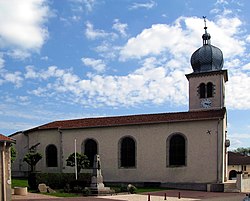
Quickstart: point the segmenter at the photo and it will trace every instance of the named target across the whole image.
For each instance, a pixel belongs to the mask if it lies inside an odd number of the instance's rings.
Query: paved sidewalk
[[[165,201],[165,192],[166,194],[166,201],[196,201],[200,200],[205,201],[242,201],[246,194],[238,193],[221,193],[209,192],[195,191],[173,190],[169,190],[165,191],[155,192],[150,193],[150,201]],[[31,193],[26,196],[22,196],[12,195],[12,200],[15,201],[71,201],[123,201],[121,200],[128,201],[149,201],[149,194],[130,194],[106,196],[97,196],[99,197],[92,196],[88,197],[66,198],[60,198],[41,194]],[[179,193],[180,192],[181,199],[178,199]]]
[[[104,196],[100,198],[112,199],[112,200],[109,201],[113,201],[113,199],[117,200],[124,201],[149,201],[147,200],[154,201],[161,201],[165,200],[165,197],[163,196],[150,196],[150,199],[148,195],[134,194],[132,195],[123,195],[105,196]],[[166,197],[166,200],[169,201],[196,201],[201,199],[187,198],[183,198],[179,199],[178,197]]]

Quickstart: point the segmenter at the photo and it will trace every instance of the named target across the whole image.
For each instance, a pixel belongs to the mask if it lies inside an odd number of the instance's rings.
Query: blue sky
[[[249,11],[250,1],[238,0],[213,0],[205,1],[195,0],[177,0],[173,1],[159,0],[30,0],[0,0],[0,133],[7,135],[56,120],[100,116],[112,116],[134,114],[184,111],[188,111],[188,84],[185,74],[192,72],[190,61],[191,54],[202,45],[201,37],[204,31],[203,15],[207,16],[208,31],[212,36],[211,43],[221,49],[224,54],[224,68],[229,70],[229,80],[226,85],[226,104],[228,111],[228,136],[231,141],[231,149],[250,146],[250,51],[250,16]]]

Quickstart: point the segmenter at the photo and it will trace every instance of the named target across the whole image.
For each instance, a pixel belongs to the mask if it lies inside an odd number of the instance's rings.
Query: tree
[[[77,153],[76,152],[77,166],[77,172],[79,176],[81,169],[84,169],[89,167],[90,161],[89,161],[87,156],[83,154]],[[66,165],[68,166],[75,167],[75,153],[72,153],[66,160],[67,164]]]
[[[13,163],[16,158],[16,151],[15,147],[11,144],[11,163]]]
[[[246,148],[242,147],[240,147],[234,150],[233,151],[233,152],[242,154],[242,155],[246,156],[250,156],[250,147]]]
[[[31,167],[31,172],[34,172],[36,164],[42,159],[42,155],[40,153],[36,153],[28,152],[25,156],[23,160],[24,161]]]

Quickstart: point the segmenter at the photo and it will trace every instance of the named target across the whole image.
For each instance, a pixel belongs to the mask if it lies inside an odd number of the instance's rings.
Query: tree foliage
[[[11,163],[13,163],[16,158],[16,154],[17,155],[15,147],[12,145],[11,146],[10,150],[11,148]]]
[[[81,169],[83,169],[88,168],[90,163],[87,156],[83,154],[81,154],[77,152],[76,154],[77,168],[77,173],[80,174]],[[75,167],[75,153],[71,153],[73,154],[70,154],[68,158],[66,160],[67,163],[65,164],[68,166]]]
[[[242,147],[240,147],[234,150],[233,151],[233,152],[242,154],[242,155],[246,156],[250,156],[250,147],[246,148]]]
[[[23,160],[25,162],[31,167],[31,172],[34,172],[35,171],[35,167],[38,162],[42,159],[42,155],[40,153],[36,153],[28,152],[25,156]]]

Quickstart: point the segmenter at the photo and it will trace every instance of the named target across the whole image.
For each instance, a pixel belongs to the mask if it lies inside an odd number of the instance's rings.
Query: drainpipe
[[[218,184],[219,182],[219,128],[220,118],[217,123],[217,180],[216,178]]]
[[[221,159],[223,160],[223,137],[224,133],[222,133],[222,136],[220,136],[219,129],[220,129],[219,126],[221,121],[224,121],[221,119],[219,119],[217,123],[217,183],[219,183],[223,182],[223,179],[221,180],[222,175],[224,174],[223,172],[223,168],[224,160],[221,164]],[[223,132],[223,128],[222,131]],[[221,139],[220,138],[221,137],[222,137]],[[219,141],[221,140],[221,142]],[[221,152],[222,150],[222,154]]]
[[[6,190],[7,192],[6,185],[6,177],[5,173],[6,175],[5,164],[5,156],[6,146],[6,142],[4,142],[2,150],[2,160],[1,158],[2,162],[2,176],[3,174],[2,181],[2,189],[3,201],[6,201]]]
[[[58,128],[60,143],[60,156],[58,158],[59,162],[58,160],[58,164],[60,164],[60,171],[62,174],[63,170],[63,159],[64,161],[63,154],[63,145],[62,132],[60,128],[61,127]]]

